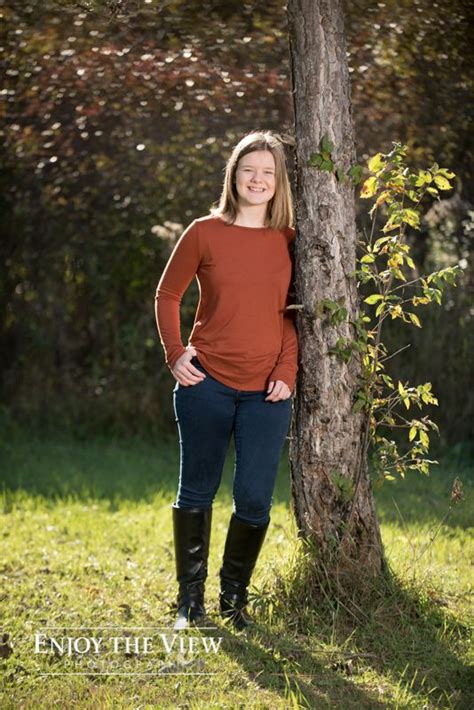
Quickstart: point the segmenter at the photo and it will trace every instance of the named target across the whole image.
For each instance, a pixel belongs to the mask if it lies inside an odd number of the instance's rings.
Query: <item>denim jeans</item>
[[[233,488],[233,511],[237,517],[248,523],[260,525],[268,522],[280,457],[290,424],[292,409],[292,397],[274,402],[266,401],[267,391],[249,391],[234,389],[213,378],[195,356],[190,362],[207,376],[202,381],[194,385],[183,386],[177,381],[173,391],[173,404],[179,434],[180,452],[180,471],[176,505],[181,508],[207,508],[211,506],[220,484],[224,463],[232,434],[234,435],[235,453]]]

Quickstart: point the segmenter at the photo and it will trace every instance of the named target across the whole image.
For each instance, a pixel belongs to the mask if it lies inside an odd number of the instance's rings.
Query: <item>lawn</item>
[[[243,635],[228,629],[217,616],[218,572],[231,506],[233,449],[229,454],[214,510],[207,589],[208,627],[175,636],[172,629],[176,591],[170,506],[176,491],[179,449],[174,435],[151,444],[137,439],[96,438],[82,441],[66,436],[42,436],[13,427],[2,433],[2,512],[0,567],[3,641],[0,645],[2,678],[1,708],[272,708],[474,708],[473,676],[470,670],[469,632],[472,627],[472,512],[474,471],[455,451],[445,455],[427,478],[413,472],[405,481],[386,483],[376,494],[377,508],[392,578],[366,607],[348,609],[335,598],[319,596],[300,604],[304,587],[304,552],[296,537],[290,506],[287,453],[282,457],[269,530],[253,580],[252,597],[256,627]],[[450,494],[455,476],[463,483],[464,499],[451,505]],[[76,644],[75,653],[69,654],[68,643]]]

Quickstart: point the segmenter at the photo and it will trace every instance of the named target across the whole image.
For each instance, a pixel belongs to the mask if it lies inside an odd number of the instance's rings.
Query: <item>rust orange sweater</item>
[[[206,216],[194,220],[183,232],[171,253],[156,290],[158,330],[168,367],[172,370],[178,358],[186,351],[181,339],[180,326],[180,303],[184,293],[195,276],[198,282],[200,297],[191,334],[187,342],[196,349],[200,361],[209,374],[224,384],[237,389],[252,391],[266,390],[270,381],[282,380],[293,390],[298,367],[298,347],[293,310],[285,311],[286,306],[292,301],[293,265],[290,246],[296,234],[293,227],[283,231],[231,225],[216,217]]]

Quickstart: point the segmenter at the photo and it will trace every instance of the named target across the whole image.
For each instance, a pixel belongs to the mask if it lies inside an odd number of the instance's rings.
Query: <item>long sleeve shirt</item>
[[[292,300],[294,272],[291,246],[295,236],[294,227],[283,230],[239,226],[228,224],[218,217],[206,216],[193,220],[179,238],[169,258],[156,289],[156,314],[158,331],[168,367],[172,370],[177,360],[187,350],[181,341],[180,322],[180,304],[184,293],[195,276],[197,280],[200,296],[188,345],[195,348],[200,362],[210,375],[222,383],[235,389],[251,391],[266,390],[270,381],[283,380],[293,391],[298,367],[298,344],[293,310],[285,310]]]

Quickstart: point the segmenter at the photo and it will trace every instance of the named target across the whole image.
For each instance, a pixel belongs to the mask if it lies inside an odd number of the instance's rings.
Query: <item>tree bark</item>
[[[290,465],[294,511],[300,535],[314,541],[321,559],[331,565],[336,550],[337,569],[363,567],[364,571],[378,574],[383,566],[383,549],[363,444],[366,425],[366,414],[351,412],[361,368],[360,357],[354,354],[348,363],[328,352],[340,336],[356,338],[356,330],[349,322],[359,315],[359,301],[355,277],[351,275],[356,266],[356,234],[354,188],[350,182],[340,183],[334,173],[308,166],[309,155],[319,151],[321,138],[327,134],[334,146],[332,155],[335,165],[347,170],[356,162],[354,145],[349,74],[346,53],[342,0],[288,0],[287,7],[295,121],[296,220],[297,232],[295,243],[295,281],[296,303],[304,306],[296,315],[300,347],[300,364],[290,444]],[[319,314],[323,299],[342,302],[348,312],[348,321],[332,326],[327,313]],[[338,483],[338,476],[348,478],[353,500],[349,500]]]

